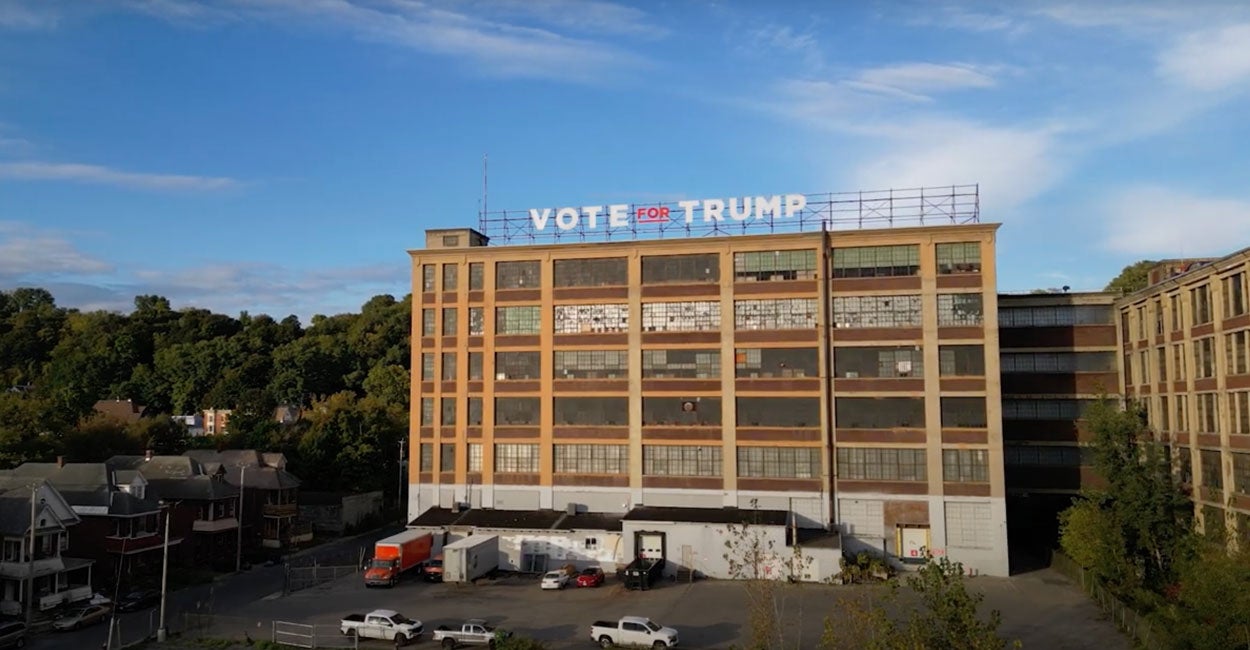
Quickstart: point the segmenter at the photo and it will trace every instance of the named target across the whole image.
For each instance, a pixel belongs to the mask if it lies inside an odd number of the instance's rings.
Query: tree
[[[1170,616],[1170,635],[1179,648],[1197,650],[1226,650],[1250,648],[1250,581],[1250,552],[1242,550],[1230,555],[1222,546],[1209,546],[1199,555],[1185,565],[1181,572],[1177,604]]]
[[[1150,260],[1141,260],[1123,268],[1119,275],[1107,284],[1104,291],[1117,293],[1121,295],[1126,295],[1138,291],[1147,287],[1149,282],[1148,278],[1149,272],[1159,262]]]
[[[790,591],[784,588],[784,581],[797,582],[810,562],[796,541],[789,547],[768,528],[749,524],[729,524],[726,529],[723,555],[731,578],[742,581],[747,600],[748,610],[749,640],[745,648],[751,650],[802,648],[801,625],[787,626],[784,619],[790,604]],[[802,617],[801,600],[795,600],[799,608],[798,617]],[[751,509],[756,509],[759,505],[753,500]],[[794,639],[786,633],[791,632],[798,637]]]
[[[367,395],[385,403],[407,410],[409,406],[410,396],[410,372],[402,366],[396,365],[374,365],[369,371],[363,386]]]

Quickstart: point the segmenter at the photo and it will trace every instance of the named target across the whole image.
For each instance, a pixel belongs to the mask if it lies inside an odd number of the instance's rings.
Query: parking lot
[[[430,584],[408,580],[393,589],[365,589],[358,574],[326,585],[284,597],[271,597],[246,605],[245,614],[231,613],[232,636],[241,636],[245,626],[253,638],[268,638],[272,619],[333,626],[348,613],[363,613],[378,608],[395,609],[426,624],[427,633],[415,647],[431,646],[428,631],[439,625],[457,623],[469,618],[483,618],[495,625],[549,642],[552,648],[590,647],[589,626],[595,620],[631,615],[646,616],[680,631],[683,648],[727,648],[746,638],[746,603],[740,582],[703,581],[692,584],[666,584],[647,592],[627,592],[611,578],[600,588],[540,591],[536,577],[513,577],[471,585]],[[1003,611],[1003,634],[1024,641],[1024,647],[1053,649],[1098,647],[1102,650],[1129,649],[1131,645],[1083,594],[1049,570],[1006,579],[978,577],[968,583],[986,595],[986,605]],[[804,585],[784,587],[787,601],[784,617],[792,630],[802,631],[802,647],[815,647],[827,616],[837,620],[837,602],[840,598],[867,596],[875,587]],[[385,644],[368,642],[380,648]]]

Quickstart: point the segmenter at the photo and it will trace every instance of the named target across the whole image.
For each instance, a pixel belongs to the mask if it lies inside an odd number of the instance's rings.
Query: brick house
[[[33,610],[44,611],[62,604],[89,599],[92,595],[91,580],[92,560],[66,555],[70,542],[69,529],[78,525],[81,519],[53,485],[42,479],[14,476],[9,471],[0,476],[0,614],[14,616]],[[33,580],[34,601],[28,596]],[[34,545],[30,544],[34,525]]]
[[[298,494],[301,480],[286,470],[287,461],[284,454],[251,450],[190,450],[184,455],[196,459],[208,472],[222,471],[225,482],[243,490],[244,515],[243,519],[245,543],[251,548],[287,549],[312,540],[312,526],[299,518]]]

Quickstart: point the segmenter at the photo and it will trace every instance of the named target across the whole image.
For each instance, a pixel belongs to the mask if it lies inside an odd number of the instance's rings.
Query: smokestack
[[[64,467],[65,463],[64,456],[57,456],[56,458],[56,462],[58,467]]]
[[[148,461],[152,460],[153,456],[153,451],[152,449],[149,449],[145,450],[145,462]]]

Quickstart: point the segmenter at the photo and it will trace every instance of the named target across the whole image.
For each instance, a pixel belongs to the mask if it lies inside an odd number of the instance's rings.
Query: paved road
[[[282,590],[285,570],[280,566],[267,567],[257,566],[249,570],[220,577],[212,583],[194,586],[169,594],[166,606],[166,626],[172,631],[182,629],[186,613],[212,613],[229,616],[243,614],[257,602]],[[64,633],[51,632],[31,639],[27,646],[36,650],[94,650],[102,647],[108,637],[108,622],[86,629]],[[310,564],[313,559],[355,557],[358,547],[371,547],[376,540],[396,532],[397,526],[355,537],[324,544],[291,557],[292,564]],[[154,635],[159,623],[158,608],[118,615],[115,622],[114,649],[119,638],[123,647]]]

